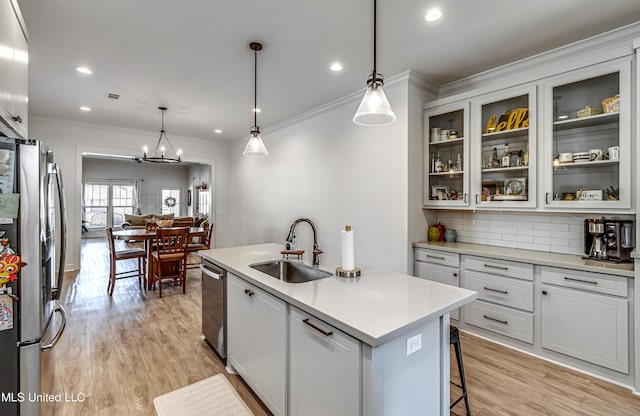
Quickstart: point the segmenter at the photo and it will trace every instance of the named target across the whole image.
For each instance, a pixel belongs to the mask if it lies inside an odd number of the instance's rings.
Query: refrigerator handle
[[[54,163],[52,165],[52,173],[55,175],[58,194],[58,198],[60,202],[60,252],[58,268],[58,275],[56,281],[56,286],[52,290],[52,299],[56,300],[60,298],[62,290],[62,286],[64,277],[64,271],[66,259],[66,252],[67,248],[66,239],[67,230],[66,215],[66,209],[64,197],[64,191],[61,172],[58,164]]]
[[[56,345],[63,333],[66,325],[66,312],[62,306],[58,306],[53,312],[60,312],[62,321],[59,328],[57,332],[49,344],[41,346],[41,350],[47,350],[51,349]]]

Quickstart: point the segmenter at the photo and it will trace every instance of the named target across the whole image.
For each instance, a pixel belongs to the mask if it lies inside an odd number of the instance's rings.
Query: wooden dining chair
[[[147,278],[146,273],[146,252],[144,249],[132,248],[124,250],[116,251],[112,227],[105,227],[109,248],[110,261],[108,290],[109,296],[112,296],[114,290],[116,279],[138,276],[139,283],[141,287],[146,287]],[[117,262],[121,260],[130,260],[133,259],[137,259],[138,268],[117,272]]]
[[[181,285],[183,294],[186,293],[186,276],[187,252],[186,248],[188,243],[189,231],[189,227],[179,227],[165,228],[160,227],[156,228],[155,248],[151,255],[153,266],[152,271],[153,287],[155,290],[155,283],[158,282],[159,293],[159,297],[162,297],[162,285],[164,280],[171,280]]]
[[[211,248],[212,235],[214,224],[212,223],[209,227],[207,232],[203,238],[199,239],[200,241],[194,243],[195,238],[189,238],[189,242],[187,245],[187,250],[188,254],[196,252],[200,250],[206,250]],[[187,264],[187,268],[195,268],[199,267],[200,261],[196,262]]]

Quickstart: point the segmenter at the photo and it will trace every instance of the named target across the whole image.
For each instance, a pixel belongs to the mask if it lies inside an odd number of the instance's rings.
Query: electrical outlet
[[[422,335],[421,333],[414,336],[407,338],[407,356],[418,351],[422,348]]]

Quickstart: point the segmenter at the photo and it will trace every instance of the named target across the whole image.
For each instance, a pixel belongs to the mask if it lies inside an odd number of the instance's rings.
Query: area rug
[[[182,388],[154,398],[153,402],[158,416],[254,416],[251,411],[223,374],[214,376]]]

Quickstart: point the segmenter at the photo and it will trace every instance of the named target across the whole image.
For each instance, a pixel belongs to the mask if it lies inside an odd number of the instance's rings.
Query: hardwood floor
[[[106,240],[93,238],[82,240],[82,272],[67,275],[62,301],[68,315],[68,323],[64,335],[52,352],[58,365],[54,377],[55,392],[87,395],[83,403],[56,403],[54,416],[99,415],[123,415],[148,416],[155,415],[152,402],[154,397],[223,372],[255,414],[261,416],[268,414],[239,378],[226,374],[223,364],[201,338],[201,295],[200,274],[197,269],[190,270],[186,293],[182,295],[180,287],[166,287],[160,300],[156,291],[140,291],[136,278],[118,280],[112,299],[107,294],[108,258]],[[628,390],[500,346],[461,332],[461,342],[473,416],[528,415],[588,416],[593,415],[619,416],[640,414],[640,399]],[[459,403],[451,415],[464,415],[464,405]],[[455,356],[452,356],[451,377],[456,378]],[[451,396],[456,397],[459,391],[453,386]]]
[[[144,291],[139,289],[137,277],[118,280],[112,298],[107,295],[108,269],[108,253],[105,239],[91,238],[83,240],[81,258],[82,271],[66,275],[63,294],[63,303],[68,315],[67,326],[60,341],[52,351],[56,364],[54,379],[55,392],[85,394],[86,400],[80,403],[56,403],[54,416],[90,415],[94,416],[155,415],[152,398],[223,372],[256,416],[267,414],[239,378],[226,374],[223,364],[201,338],[201,278],[198,269],[190,269],[185,295],[180,287],[164,286],[162,299],[156,291]],[[123,242],[116,241],[122,249]]]

